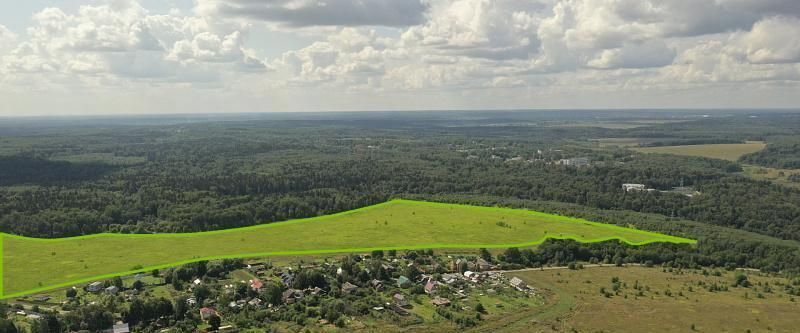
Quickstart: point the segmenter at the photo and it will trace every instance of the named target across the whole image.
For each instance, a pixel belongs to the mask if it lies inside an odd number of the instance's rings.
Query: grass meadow
[[[3,298],[120,275],[194,261],[222,258],[328,253],[365,252],[376,249],[464,248],[530,246],[540,243],[547,238],[567,238],[588,242],[616,239],[632,244],[656,242],[695,243],[694,240],[526,210],[435,203],[401,200],[393,200],[385,203],[332,215],[233,229],[198,233],[133,235],[127,234],[102,234],[60,239],[37,239],[2,234],[2,246]]]
[[[798,297],[787,294],[782,286],[792,282],[784,278],[766,275],[756,272],[744,272],[753,286],[748,288],[732,286],[736,274],[744,273],[740,271],[731,272],[719,270],[720,275],[706,274],[698,270],[683,270],[665,271],[661,268],[631,267],[598,267],[579,270],[551,270],[510,273],[506,275],[520,277],[530,285],[552,295],[550,304],[530,313],[552,312],[551,317],[539,321],[543,329],[539,332],[694,332],[797,332],[797,314],[800,309]],[[522,324],[514,328],[511,324],[495,332],[528,332]],[[727,291],[710,291],[709,286],[727,287]],[[615,293],[612,281],[614,277],[618,278],[618,289]],[[611,295],[607,296],[601,293],[602,287]]]
[[[750,142],[739,144],[714,144],[692,145],[668,146],[653,147],[631,148],[639,152],[692,156],[713,158],[734,161],[738,160],[740,156],[762,150],[767,145],[763,142],[757,141],[750,141]]]

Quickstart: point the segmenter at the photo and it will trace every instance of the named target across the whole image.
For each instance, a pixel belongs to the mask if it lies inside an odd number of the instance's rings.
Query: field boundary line
[[[4,234],[11,238],[36,241],[49,242],[65,241],[103,237],[128,237],[132,238],[139,237],[188,237],[221,234],[265,228],[270,228],[307,222],[325,220],[337,217],[349,215],[389,205],[401,203],[442,207],[460,207],[470,209],[518,214],[524,214],[555,219],[561,222],[578,223],[640,234],[665,239],[672,239],[674,243],[697,243],[691,239],[643,230],[619,226],[612,224],[589,221],[584,219],[536,211],[528,209],[522,209],[461,204],[401,199],[392,199],[385,202],[337,213],[312,217],[260,224],[256,225],[219,230],[181,233],[128,234],[124,233],[100,233],[87,235],[57,238],[40,238],[9,234]]]
[[[0,299],[20,296],[101,279],[144,272],[151,270],[177,266],[200,261],[228,259],[293,255],[331,254],[340,253],[369,252],[376,250],[454,249],[529,247],[541,244],[549,239],[572,240],[583,243],[595,243],[616,240],[629,245],[636,246],[653,243],[696,244],[696,240],[610,224],[590,221],[583,219],[523,209],[457,204],[401,199],[393,199],[386,202],[328,215],[221,230],[185,233],[131,234],[106,233],[60,238],[36,238],[0,233],[0,284],[3,280],[2,264],[4,257],[1,240],[5,237],[26,241],[47,242],[59,242],[104,237],[113,237],[144,238],[163,237],[167,238],[208,236],[249,230],[270,228],[301,223],[312,223],[362,212],[384,206],[403,203],[413,205],[452,208],[457,207],[467,209],[551,218],[554,222],[573,223],[595,226],[611,230],[632,233],[650,237],[640,242],[629,241],[625,236],[613,236],[588,239],[575,235],[545,235],[540,239],[528,242],[508,244],[462,244],[440,243],[417,245],[407,245],[374,247],[276,251],[249,253],[243,253],[193,257],[189,259],[174,261],[162,264],[145,266],[131,270],[97,275],[6,294],[0,285]]]
[[[3,271],[4,261],[3,262],[4,256],[4,245],[3,240],[6,234],[2,233],[0,233],[0,299],[4,299],[4,275]]]
[[[679,244],[694,244],[692,240],[677,243],[666,240],[647,240],[639,242],[632,242],[622,237],[615,236],[586,240],[582,240],[572,236],[546,236],[539,240],[524,243],[508,244],[433,244],[401,246],[331,249],[287,251],[280,251],[213,256],[200,257],[163,264],[147,266],[138,269],[93,276],[22,291],[0,296],[0,299],[4,299],[22,296],[39,292],[85,283],[90,281],[106,279],[118,276],[132,275],[158,269],[167,268],[202,261],[243,258],[301,255],[329,254],[367,252],[379,250],[409,250],[432,249],[463,249],[496,248],[527,247],[541,244],[549,239],[564,240],[572,240],[582,243],[598,243],[607,241],[616,240],[632,246],[639,246],[648,244],[665,242]]]

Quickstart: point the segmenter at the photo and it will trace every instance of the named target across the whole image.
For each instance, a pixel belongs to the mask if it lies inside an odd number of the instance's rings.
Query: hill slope
[[[460,205],[401,200],[393,200],[385,203],[337,214],[243,228],[198,233],[133,235],[129,234],[103,234],[57,239],[41,239],[7,235],[2,235],[3,297],[7,297],[122,274],[194,261],[230,257],[248,257],[287,254],[361,252],[379,249],[461,248],[528,246],[538,244],[549,238],[568,238],[583,242],[592,242],[616,239],[635,245],[656,242],[694,243],[694,240],[526,210]]]

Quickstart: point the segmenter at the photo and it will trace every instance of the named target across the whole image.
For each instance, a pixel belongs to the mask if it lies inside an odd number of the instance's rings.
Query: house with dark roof
[[[280,277],[283,284],[288,287],[291,288],[293,284],[294,279],[294,275],[290,272],[283,272]]]
[[[200,317],[202,321],[208,321],[211,317],[215,316],[219,316],[217,310],[211,307],[204,307],[199,310]]]
[[[297,298],[298,299],[305,297],[303,291],[295,289],[288,289],[282,293],[282,301],[286,304],[293,304]]]

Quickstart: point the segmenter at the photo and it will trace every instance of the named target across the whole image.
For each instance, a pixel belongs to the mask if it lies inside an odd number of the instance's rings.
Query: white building
[[[637,191],[642,191],[646,190],[646,188],[644,184],[643,184],[624,183],[623,185],[622,183],[622,187],[626,192]]]

